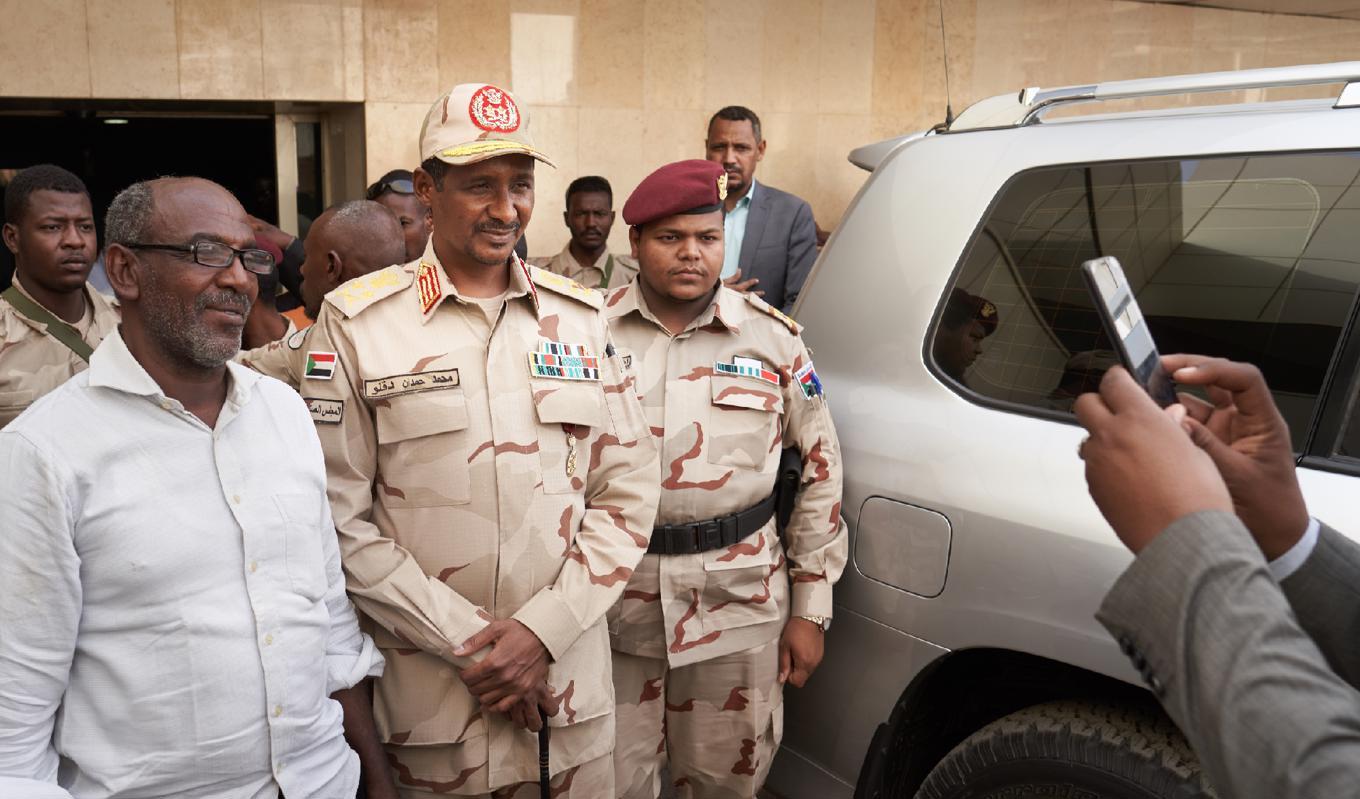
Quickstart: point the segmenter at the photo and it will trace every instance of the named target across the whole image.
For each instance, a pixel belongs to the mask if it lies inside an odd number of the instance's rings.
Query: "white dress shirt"
[[[328,695],[382,671],[382,658],[359,628],[345,589],[325,485],[323,457],[308,410],[296,393],[282,383],[229,363],[229,395],[213,430],[165,395],[115,333],[103,340],[85,371],[39,401],[0,433],[0,796],[148,797],[273,799],[280,789],[291,799],[354,797],[359,763],[342,736],[342,708]]]
[[[1320,524],[1318,520],[1310,517],[1309,523],[1299,541],[1289,550],[1274,560],[1268,563],[1269,570],[1277,582],[1283,581],[1297,571],[1311,555],[1316,546],[1320,533]]]

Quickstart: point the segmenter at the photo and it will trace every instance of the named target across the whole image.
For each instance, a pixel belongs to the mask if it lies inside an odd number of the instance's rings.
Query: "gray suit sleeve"
[[[1304,799],[1351,796],[1360,782],[1360,694],[1330,669],[1318,647],[1300,627],[1250,535],[1234,515],[1214,512],[1191,515],[1175,522],[1141,553],[1108,593],[1097,616],[1135,662],[1173,720],[1182,728],[1220,795],[1246,799]]]
[[[1333,669],[1352,686],[1360,687],[1360,546],[1324,524],[1321,528],[1316,546],[1310,556],[1292,575],[1281,582],[1281,587],[1303,629],[1315,642]]]
[[[790,314],[817,257],[815,221],[809,203],[798,199],[789,240],[784,292],[781,309],[785,314]]]

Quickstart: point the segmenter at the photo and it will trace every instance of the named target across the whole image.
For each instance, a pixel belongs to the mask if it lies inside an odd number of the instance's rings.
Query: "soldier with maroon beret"
[[[783,683],[802,686],[822,658],[823,632],[832,612],[832,588],[847,560],[847,541],[840,513],[842,477],[838,446],[823,390],[797,324],[758,297],[722,286],[725,173],[719,164],[695,159],[666,165],[643,180],[622,209],[640,272],[635,282],[611,292],[605,304],[615,342],[625,364],[631,364],[651,433],[661,451],[659,512],[647,553],[609,616],[618,722],[615,761],[617,797],[654,799],[658,794],[665,760],[681,797],[753,797],[764,780],[781,737]],[[782,540],[776,528],[774,490],[783,447],[796,447],[802,457],[802,484]]]
[[[983,340],[994,333],[999,323],[999,313],[995,303],[955,287],[947,300],[933,346],[933,353],[936,363],[945,373],[956,381],[963,382],[965,372],[981,354]]]

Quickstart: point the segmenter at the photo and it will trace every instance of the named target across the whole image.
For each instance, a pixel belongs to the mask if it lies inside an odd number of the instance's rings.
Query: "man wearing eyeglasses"
[[[112,799],[116,797],[354,797],[363,761],[369,798],[395,794],[374,730],[364,679],[381,673],[384,660],[359,629],[345,590],[325,486],[324,460],[307,412],[293,390],[229,361],[239,348],[245,317],[258,292],[254,274],[272,270],[274,257],[257,247],[243,208],[224,188],[203,179],[177,178],[134,184],[112,200],[106,224],[108,278],[123,308],[122,324],[95,349],[89,368],[38,402],[0,434],[0,619],[0,796]]]
[[[86,282],[96,255],[96,234],[90,199],[84,184],[77,176],[58,166],[43,164],[20,171],[5,189],[4,243],[17,260],[13,284],[0,294],[0,429],[36,400],[86,368],[91,351],[118,323],[118,311]]]

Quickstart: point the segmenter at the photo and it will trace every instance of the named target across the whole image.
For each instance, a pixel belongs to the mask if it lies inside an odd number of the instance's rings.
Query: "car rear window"
[[[1094,388],[1105,370],[1117,362],[1078,267],[1084,260],[1109,255],[1119,258],[1161,351],[1216,355],[1254,363],[1263,370],[1300,448],[1360,282],[1360,152],[1346,151],[1087,164],[1037,169],[1016,176],[1003,188],[966,252],[931,336],[930,357],[941,377],[981,398],[1060,413],[1069,412],[1076,395]]]

